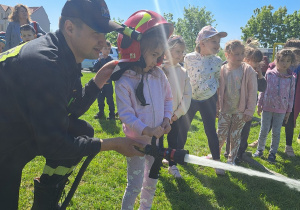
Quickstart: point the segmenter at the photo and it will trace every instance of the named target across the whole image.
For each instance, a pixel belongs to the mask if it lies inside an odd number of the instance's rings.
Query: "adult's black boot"
[[[63,190],[68,179],[66,178],[55,185],[48,185],[41,183],[39,178],[35,178],[34,181],[34,202],[32,208],[32,210],[56,210],[60,209],[59,201],[61,197]]]

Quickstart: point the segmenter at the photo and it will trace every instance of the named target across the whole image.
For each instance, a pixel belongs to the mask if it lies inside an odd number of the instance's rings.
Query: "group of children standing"
[[[257,151],[253,156],[261,156],[265,146],[266,136],[270,129],[272,118],[272,143],[268,160],[274,163],[279,141],[280,128],[284,120],[288,120],[293,107],[295,88],[295,78],[290,69],[291,65],[296,64],[294,54],[291,50],[285,49],[277,53],[275,67],[266,73],[266,79],[262,74],[259,64],[263,59],[263,54],[249,43],[245,45],[240,40],[233,40],[226,43],[225,49],[226,62],[216,55],[220,47],[220,39],[227,36],[227,32],[219,32],[211,26],[205,26],[199,33],[196,39],[196,51],[186,55],[184,59],[184,69],[181,64],[185,49],[185,44],[181,36],[171,35],[174,27],[156,12],[142,10],[133,14],[124,24],[144,34],[140,43],[119,33],[117,42],[120,54],[120,60],[110,79],[115,81],[116,98],[119,117],[123,124],[123,131],[127,137],[146,144],[150,143],[153,136],[158,138],[167,133],[168,146],[174,149],[183,149],[186,141],[189,128],[196,112],[200,112],[212,157],[215,161],[220,161],[221,149],[227,140],[228,149],[228,163],[234,165],[237,159],[241,159],[246,149],[252,118],[257,104],[259,115],[262,111],[262,122]],[[133,209],[136,198],[140,192],[140,209],[150,209],[153,201],[157,180],[149,178],[149,172],[154,160],[152,156],[146,155],[142,157],[135,157],[127,158],[127,185],[122,202],[122,209]],[[174,161],[169,161],[169,173],[178,178],[182,178]],[[215,169],[217,175],[224,175],[225,171],[221,169]],[[218,116],[218,128],[214,125]],[[257,102],[257,90],[260,92]]]

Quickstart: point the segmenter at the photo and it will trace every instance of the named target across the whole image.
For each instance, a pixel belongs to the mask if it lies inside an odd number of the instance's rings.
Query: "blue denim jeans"
[[[265,148],[266,141],[269,130],[272,122],[272,138],[270,150],[269,152],[275,154],[277,153],[278,145],[279,147],[280,138],[280,134],[282,125],[285,115],[285,113],[278,113],[263,111],[262,113],[261,122],[261,126],[257,150],[262,150],[262,152]]]

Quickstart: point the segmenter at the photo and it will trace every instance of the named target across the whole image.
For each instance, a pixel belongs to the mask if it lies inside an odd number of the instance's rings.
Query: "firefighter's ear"
[[[69,20],[66,20],[64,24],[64,30],[68,36],[71,36],[74,31],[74,27],[75,27],[73,23]]]

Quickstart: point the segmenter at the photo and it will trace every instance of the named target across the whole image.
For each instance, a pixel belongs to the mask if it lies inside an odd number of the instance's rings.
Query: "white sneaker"
[[[286,145],[285,150],[285,154],[286,152],[287,156],[291,157],[295,157],[294,151],[292,147],[293,146]]]
[[[182,176],[181,176],[179,171],[177,167],[175,166],[177,165],[174,165],[168,168],[168,172],[176,178],[182,178]]]
[[[169,161],[165,159],[163,159],[162,162],[164,164],[169,164]]]

